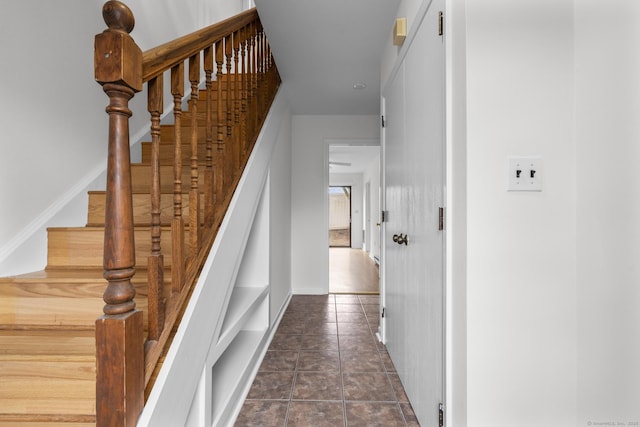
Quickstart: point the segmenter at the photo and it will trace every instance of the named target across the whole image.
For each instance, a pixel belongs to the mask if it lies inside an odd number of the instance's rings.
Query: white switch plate
[[[542,160],[540,156],[529,156],[525,157],[519,156],[510,156],[508,159],[508,166],[507,191],[542,191]]]

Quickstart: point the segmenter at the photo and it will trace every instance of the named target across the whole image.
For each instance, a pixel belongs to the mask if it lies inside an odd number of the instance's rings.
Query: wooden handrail
[[[145,51],[142,58],[143,62],[142,78],[144,82],[180,63],[214,43],[255,21],[258,17],[256,9],[252,8],[237,15],[190,34]]]
[[[129,34],[134,27],[134,16],[130,9],[118,0],[108,0],[103,7],[103,16],[108,28],[95,39],[95,77],[109,97],[109,151],[105,221],[104,275],[108,282],[104,297],[104,314],[96,322],[96,345],[97,365],[96,402],[98,426],[134,426],[143,407],[145,392],[149,392],[162,354],[166,351],[221,222],[278,87],[280,79],[255,8],[198,31],[142,53]],[[129,158],[129,101],[146,83],[151,140],[149,195],[150,205],[144,209],[151,217],[143,223],[150,224],[150,254],[146,263],[136,264],[132,191],[132,169]],[[165,71],[170,71],[169,91],[173,97],[173,146],[163,154],[161,115],[165,108],[163,100]],[[147,269],[148,324],[145,331],[140,310],[136,309],[135,290],[131,282],[137,265]],[[170,224],[162,224],[162,201],[163,187],[166,199],[172,202]],[[169,187],[161,182],[163,164],[169,156],[173,174]],[[171,250],[164,258],[162,228],[171,225]],[[182,111],[184,93],[190,93],[188,112]],[[184,193],[188,194],[187,219],[183,218]],[[170,260],[171,271],[166,273],[165,261]],[[166,281],[171,281],[171,289],[165,289]],[[189,113],[189,120],[183,120],[183,115]]]

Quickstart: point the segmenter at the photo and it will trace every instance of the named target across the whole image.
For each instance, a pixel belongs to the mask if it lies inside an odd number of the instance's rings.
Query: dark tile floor
[[[330,295],[323,296],[293,296],[264,359],[234,426],[307,426],[311,427],[334,426],[419,426],[392,362],[385,348],[375,337],[379,320],[378,315],[379,297],[375,295]]]

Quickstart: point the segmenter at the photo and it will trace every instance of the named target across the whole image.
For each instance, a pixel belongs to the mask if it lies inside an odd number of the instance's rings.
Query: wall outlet
[[[508,159],[508,166],[507,191],[542,191],[542,160],[540,156],[530,156],[526,157],[510,156]]]

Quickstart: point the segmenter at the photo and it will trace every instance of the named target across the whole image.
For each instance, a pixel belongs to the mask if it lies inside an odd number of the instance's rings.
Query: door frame
[[[382,156],[381,142],[379,138],[324,138],[324,154],[323,199],[323,222],[325,231],[329,229],[329,199],[327,190],[330,185],[329,156],[329,151],[330,147],[360,146],[376,146],[380,147]],[[329,275],[327,275],[326,289],[329,290]],[[330,248],[327,244],[327,255]],[[382,165],[381,163],[380,171],[382,172]],[[382,226],[379,231],[382,233]],[[331,268],[328,264],[326,268]],[[381,251],[381,259],[382,257],[382,249]],[[382,258],[380,262],[382,265]]]

